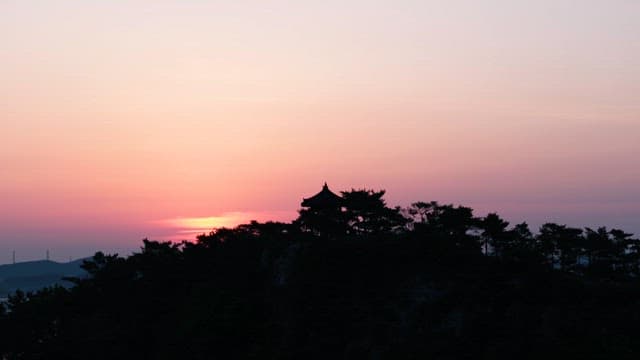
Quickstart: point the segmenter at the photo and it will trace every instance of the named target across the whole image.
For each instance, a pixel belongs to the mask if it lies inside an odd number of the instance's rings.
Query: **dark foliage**
[[[512,227],[495,213],[478,219],[468,207],[418,202],[407,209],[389,208],[383,200],[384,192],[357,190],[343,193],[344,202],[340,209],[304,209],[294,223],[252,223],[199,236],[197,242],[171,243],[144,240],[141,251],[127,258],[99,253],[82,265],[90,277],[69,279],[76,285],[69,289],[54,287],[31,293],[16,292],[0,310],[0,359],[207,359],[220,358],[325,359],[329,358],[410,359],[536,359],[544,357],[594,359],[632,359],[640,355],[640,330],[639,241],[621,230],[577,229],[557,224],[545,224],[535,236],[525,222]]]

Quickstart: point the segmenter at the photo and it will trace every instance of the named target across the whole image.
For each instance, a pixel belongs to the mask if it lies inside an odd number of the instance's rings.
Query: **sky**
[[[140,248],[142,238],[183,240],[218,226],[230,226],[253,219],[286,221],[294,219],[302,198],[316,194],[326,180],[334,191],[362,188],[387,189],[387,202],[393,206],[433,200],[474,207],[477,216],[496,211],[512,223],[526,221],[535,226],[549,220],[576,226],[606,225],[640,233],[640,4],[637,0],[536,0],[252,1],[143,0],[131,1],[65,0],[0,0],[0,263],[10,262],[14,249],[18,260],[41,259],[49,248],[52,260],[61,261],[90,255],[99,250],[124,254]]]

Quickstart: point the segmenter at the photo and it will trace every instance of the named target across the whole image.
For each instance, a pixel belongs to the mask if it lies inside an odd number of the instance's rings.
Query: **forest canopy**
[[[70,279],[75,285],[69,289],[54,287],[31,293],[16,292],[0,309],[0,357],[8,359],[78,359],[149,358],[156,359],[265,358],[286,359],[311,358],[520,358],[555,356],[590,358],[636,358],[640,352],[640,285],[640,242],[631,233],[605,227],[581,229],[554,223],[543,224],[535,233],[526,223],[511,224],[494,212],[478,218],[470,207],[419,201],[406,208],[389,207],[384,200],[385,192],[363,189],[343,192],[331,206],[306,206],[292,223],[253,222],[200,235],[195,242],[172,243],[144,240],[140,251],[128,257],[99,253],[82,265],[89,276]]]

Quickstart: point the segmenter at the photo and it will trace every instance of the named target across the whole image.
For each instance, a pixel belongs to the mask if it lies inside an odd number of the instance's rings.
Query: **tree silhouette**
[[[368,234],[377,234],[395,231],[404,227],[406,220],[400,213],[400,208],[393,209],[388,207],[383,199],[385,192],[384,190],[376,191],[366,189],[356,190],[355,189],[347,192],[342,192],[344,208],[345,208],[344,216],[350,233],[359,235]]]
[[[364,190],[343,191],[338,208],[306,207],[292,223],[253,222],[200,235],[196,241],[177,243],[143,240],[141,249],[129,257],[99,253],[82,265],[89,275],[71,279],[76,285],[69,289],[54,287],[32,293],[16,292],[0,308],[0,359],[158,359],[271,358],[275,359],[378,358],[498,359],[555,357],[588,359],[635,358],[640,354],[640,318],[639,241],[622,230],[602,228],[584,230],[552,223],[544,224],[534,236],[526,222],[512,227],[496,213],[475,218],[472,208],[419,201],[404,209],[387,207],[383,191]]]
[[[489,253],[489,246],[492,247],[494,255],[498,257],[501,256],[509,249],[511,240],[510,234],[506,230],[509,224],[509,223],[500,218],[496,213],[491,213],[481,220],[480,226],[483,230],[482,237],[484,252],[487,256]]]
[[[640,259],[640,242],[636,239],[632,238],[633,234],[624,232],[624,231],[617,229],[612,229],[609,233],[611,237],[611,241],[613,242],[614,256],[613,256],[618,268],[619,272],[626,276],[638,276],[638,266]]]
[[[536,240],[527,223],[523,222],[514,226],[509,232],[508,238],[511,240],[505,250],[505,255],[518,260],[529,261],[535,261],[540,256],[536,251]]]

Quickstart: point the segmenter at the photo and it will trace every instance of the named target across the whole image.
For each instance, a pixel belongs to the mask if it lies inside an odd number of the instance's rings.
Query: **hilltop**
[[[255,358],[282,359],[534,359],[546,358],[585,359],[637,359],[640,354],[640,281],[640,241],[618,229],[579,229],[557,224],[545,224],[534,235],[525,223],[512,226],[495,214],[477,218],[469,207],[419,202],[406,209],[387,207],[383,191],[353,190],[334,196],[327,191],[305,200],[299,218],[291,223],[249,223],[230,229],[216,229],[192,242],[175,243],[144,240],[140,251],[128,257],[99,253],[81,266],[89,276],[73,279],[71,288],[54,287],[27,294],[19,292],[0,308],[0,357],[8,359],[62,358],[67,359],[166,359]]]

